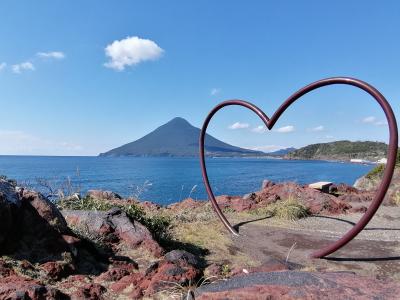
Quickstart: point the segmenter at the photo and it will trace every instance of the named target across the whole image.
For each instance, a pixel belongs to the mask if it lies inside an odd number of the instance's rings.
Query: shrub
[[[61,199],[56,202],[57,207],[62,209],[81,210],[91,210],[106,211],[112,208],[114,206],[110,203],[102,200],[96,199],[87,196],[81,199],[72,197],[64,199]]]
[[[385,165],[384,164],[380,164],[375,167],[368,173],[367,172],[366,178],[369,179],[375,179],[381,177],[384,171],[385,167]]]

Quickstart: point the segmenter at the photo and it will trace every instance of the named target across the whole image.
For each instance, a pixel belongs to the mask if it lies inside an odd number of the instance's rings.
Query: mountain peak
[[[167,123],[168,124],[178,124],[187,125],[189,124],[190,126],[190,123],[185,119],[181,117],[176,117],[174,118]]]
[[[186,120],[180,117],[175,117],[167,123],[157,128],[153,131],[139,139],[130,143],[126,144],[102,154],[102,156],[199,156],[198,144],[200,133],[200,129],[193,126]],[[245,149],[225,143],[207,134],[206,137],[205,149],[208,155],[213,156],[236,156],[259,155],[263,154],[262,152]]]

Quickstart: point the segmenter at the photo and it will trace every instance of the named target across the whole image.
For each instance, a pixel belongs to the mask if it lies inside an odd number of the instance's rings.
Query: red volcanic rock
[[[132,262],[125,262],[122,261],[118,262],[114,262],[112,266],[107,271],[103,273],[99,276],[96,279],[97,282],[108,281],[117,281],[126,276],[131,274],[136,270],[138,269],[138,265],[136,263]]]
[[[312,214],[328,213],[329,214],[337,214],[344,213],[353,207],[348,202],[361,201],[367,201],[372,200],[373,193],[369,192],[362,192],[349,186],[342,184],[334,187],[340,192],[345,191],[350,193],[338,196],[334,194],[324,193],[318,190],[290,182],[284,183],[274,183],[267,180],[263,185],[263,190],[246,195],[243,197],[222,195],[215,198],[221,209],[231,209],[237,212],[241,212],[264,207],[277,201],[292,198],[298,201],[308,208]]]
[[[41,270],[42,268],[46,274],[48,278],[50,278],[54,280],[59,280],[66,277],[71,274],[75,271],[75,266],[71,264],[68,264],[64,262],[56,261],[50,261],[40,265]]]
[[[328,194],[306,186],[301,186],[295,183],[279,183],[275,184],[271,182],[267,182],[264,189],[255,193],[250,194],[245,197],[229,196],[224,195],[216,197],[217,202],[221,209],[230,208],[237,212],[240,212],[263,207],[280,200],[285,200],[291,198],[295,199],[301,203],[310,210],[312,214],[324,213],[337,214],[345,212],[352,207],[351,205],[334,195]]]
[[[358,193],[354,193],[344,194],[339,196],[338,199],[345,202],[365,202],[372,201],[374,197],[375,193],[376,192],[364,192],[366,191]]]
[[[103,286],[99,284],[93,283],[89,283],[91,284],[87,284],[82,287],[80,287],[77,291],[72,294],[71,299],[72,300],[86,299],[95,300],[100,300],[105,298],[102,295],[106,292],[106,288]]]
[[[191,198],[187,198],[179,202],[168,205],[168,208],[174,210],[180,210],[195,209],[204,205],[206,203],[203,201],[197,201]]]
[[[225,281],[221,281],[205,286],[201,287],[196,290],[196,299],[218,300],[219,299],[241,299],[245,300],[262,299],[352,299],[358,300],[367,299],[397,299],[400,292],[400,284],[394,281],[382,281],[372,278],[357,276],[353,274],[344,272],[330,273],[318,273],[304,272],[284,271],[282,272],[260,273],[253,273],[246,276],[234,277]]]
[[[352,186],[342,183],[336,185],[332,185],[332,188],[334,188],[336,193],[343,194],[349,194],[353,193],[354,194],[358,194],[362,192],[362,191]]]
[[[142,246],[156,256],[162,256],[163,250],[153,238],[148,229],[138,221],[132,220],[119,208],[113,208],[107,212],[103,211],[85,211],[63,210],[62,213],[70,226],[82,226],[91,232],[103,236],[108,240],[112,241],[115,240],[115,236],[129,247],[136,248]]]
[[[361,190],[351,186],[341,183],[343,184],[335,185],[335,191],[338,195],[339,193],[338,199],[345,202],[363,202],[372,201],[375,194],[375,191],[369,191]]]
[[[250,197],[246,198],[244,198],[236,196],[231,196],[224,195],[216,197],[216,200],[221,209],[225,208],[229,208],[234,210],[235,211],[240,212],[244,211],[249,210],[255,207],[256,203],[256,201]]]
[[[295,183],[290,182],[286,183],[281,183],[272,185],[256,193],[257,197],[257,207],[262,207],[279,200],[284,200],[292,198],[297,200],[310,210],[310,212],[314,214],[323,213],[330,213],[335,214],[344,212],[351,208],[351,206],[337,198],[336,196],[328,194],[306,186],[301,186]]]
[[[62,289],[69,290],[73,290],[77,288],[82,287],[87,284],[91,283],[91,279],[88,276],[84,275],[72,275],[63,280],[64,281],[59,282],[58,286]]]
[[[189,281],[193,281],[201,274],[197,267],[200,263],[194,255],[183,250],[173,250],[165,255],[164,259],[158,264],[157,268],[152,268],[146,272],[146,278],[144,283],[148,283],[144,295],[148,296],[153,294],[166,286],[171,285],[167,283],[178,283],[183,284]]]
[[[124,294],[131,299],[138,299],[144,296],[149,296],[161,290],[169,287],[175,283],[183,284],[189,281],[194,281],[201,273],[197,267],[199,262],[194,255],[182,250],[175,250],[166,254],[163,260],[152,263],[144,273],[134,273],[126,276],[111,285],[110,287],[114,292]]]
[[[40,283],[39,281],[17,276],[8,276],[10,277],[0,278],[0,299],[21,299],[42,300],[40,299],[57,300],[68,299],[70,298],[58,290],[54,288],[47,287]]]
[[[72,244],[67,243],[66,239],[71,241],[74,236],[68,227],[66,222],[55,205],[39,193],[22,189],[16,187],[8,181],[0,180],[0,251],[3,255],[11,253],[22,259],[27,259],[32,262],[42,262],[58,260],[62,259],[62,253],[76,251]]]
[[[64,218],[58,209],[55,204],[50,201],[41,194],[35,191],[23,190],[22,194],[21,201],[28,203],[35,209],[39,216],[49,223],[55,229],[60,233],[66,233],[70,232],[67,224]]]
[[[95,190],[90,190],[87,192],[87,196],[88,196],[95,199],[104,200],[110,200],[121,199],[123,198],[119,195],[111,191]]]
[[[128,294],[129,298],[134,299],[138,299],[142,297],[145,286],[143,288],[140,286],[140,282],[142,281],[144,277],[142,273],[135,273],[125,276],[111,285],[110,284],[110,289],[114,292],[121,295],[124,294]]]
[[[143,208],[147,211],[147,210],[152,211],[158,210],[162,207],[160,205],[149,201],[141,201],[136,204],[140,206]]]

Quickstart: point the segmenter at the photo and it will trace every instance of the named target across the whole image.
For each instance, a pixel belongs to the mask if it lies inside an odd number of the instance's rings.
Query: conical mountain
[[[113,149],[107,152],[99,154],[101,156],[188,156],[198,156],[198,142],[200,134],[200,129],[193,126],[183,118],[177,117],[167,123],[159,127],[150,133],[135,141]],[[251,150],[233,146],[223,142],[207,134],[206,137],[206,154],[209,156],[250,156],[263,155],[263,152]]]

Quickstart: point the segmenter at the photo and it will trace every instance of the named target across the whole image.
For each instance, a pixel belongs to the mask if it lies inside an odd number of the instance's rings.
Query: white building
[[[387,164],[387,158],[382,158],[377,161],[375,162],[378,164]]]

